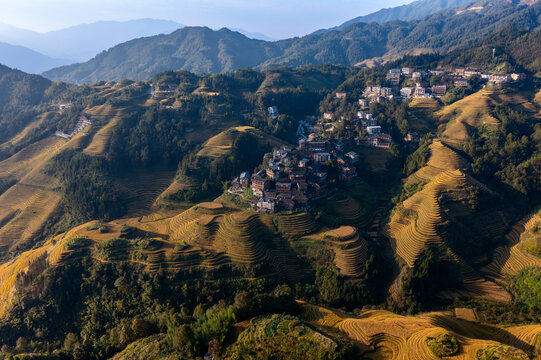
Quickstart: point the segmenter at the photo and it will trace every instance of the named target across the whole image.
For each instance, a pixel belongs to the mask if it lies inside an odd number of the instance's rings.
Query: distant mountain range
[[[52,58],[27,48],[22,46],[18,46],[0,42],[0,64],[3,64],[9,67],[18,69],[28,73],[39,74],[47,70],[72,63],[72,61]]]
[[[97,54],[118,44],[133,39],[153,35],[170,33],[182,27],[179,23],[171,21],[150,19],[140,19],[125,22],[111,21],[103,21],[75,26],[45,33],[41,33],[18,28],[4,24],[0,24],[0,42],[23,46],[53,58],[69,59],[73,62],[89,60]]]
[[[471,5],[465,5],[456,9],[441,11],[418,20],[388,22],[383,24],[373,23],[353,23],[342,30],[309,35],[304,37],[271,42],[250,39],[240,33],[225,29],[217,31],[201,27],[186,27],[168,35],[161,35],[128,41],[100,54],[88,62],[62,67],[45,72],[45,76],[51,79],[77,83],[90,83],[100,80],[112,80],[124,78],[135,80],[147,79],[164,70],[182,69],[200,73],[225,72],[247,67],[260,68],[275,66],[294,66],[329,63],[349,66],[374,58],[392,59],[402,55],[429,52],[444,52],[470,45],[491,34],[507,27],[529,30],[539,27],[541,20],[541,2],[527,5],[505,0],[484,0]]]
[[[398,20],[403,21],[408,21],[420,19],[426,16],[442,10],[456,8],[474,1],[475,0],[418,0],[408,4],[392,8],[386,8],[370,14],[368,15],[358,17],[348,21],[339,26],[328,29],[317,30],[314,34],[324,33],[329,31],[338,30],[342,30],[348,26],[357,23],[370,23],[375,22],[381,24],[386,22]]]

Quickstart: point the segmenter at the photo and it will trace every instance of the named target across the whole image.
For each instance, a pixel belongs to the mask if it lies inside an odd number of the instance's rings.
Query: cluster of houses
[[[178,85],[169,83],[162,83],[157,85],[153,91],[153,95],[157,97],[161,97],[165,96],[166,97],[175,93],[178,88]]]
[[[252,175],[247,172],[241,173],[239,177],[234,179],[230,191],[239,194],[250,189],[255,198],[251,203],[252,207],[261,212],[273,213],[278,210],[290,210],[307,207],[309,202],[327,195],[329,182],[327,171],[323,165],[330,160],[336,160],[339,168],[339,181],[350,181],[358,175],[355,166],[359,159],[358,153],[353,152],[343,153],[341,143],[333,143],[321,139],[310,141],[301,138],[297,150],[286,147],[276,149],[270,154],[265,156],[266,161],[265,168]]]
[[[402,87],[399,91],[401,98],[421,98],[440,97],[445,95],[447,91],[447,84],[439,84],[430,86],[428,80],[431,76],[448,75],[454,87],[466,87],[470,86],[470,79],[475,76],[479,76],[481,80],[486,81],[488,86],[501,86],[508,83],[521,81],[525,79],[526,75],[522,73],[502,74],[490,74],[475,69],[459,68],[449,71],[442,69],[432,69],[427,72],[421,71],[417,71],[413,68],[405,67],[401,69],[390,69],[386,77],[389,84],[397,89],[403,76],[415,83],[415,86],[410,86]],[[372,102],[373,96],[372,87],[368,87],[364,96],[370,98]]]
[[[86,127],[92,124],[91,120],[90,120],[84,116],[81,116],[78,121],[75,127],[71,133],[67,134],[61,131],[56,131],[55,135],[64,139],[69,140],[79,133],[83,131]]]
[[[392,99],[392,89],[380,86],[369,86],[364,92],[364,96],[369,98],[362,98],[358,100],[358,105],[360,109],[357,113],[357,117],[353,120],[342,117],[339,120],[345,122],[345,128],[350,129],[355,129],[357,133],[363,132],[367,135],[349,139],[342,139],[345,141],[354,142],[358,145],[385,148],[389,148],[392,142],[391,136],[383,132],[382,128],[373,115],[365,111],[369,106],[370,102],[375,101],[379,102],[383,99]],[[321,123],[317,124],[310,128],[311,133],[308,139],[320,136],[324,136],[324,132],[332,132],[338,123],[334,121],[336,117],[334,113],[327,112],[323,114],[323,119]],[[337,92],[335,97],[341,99],[346,98],[347,93],[343,92]]]

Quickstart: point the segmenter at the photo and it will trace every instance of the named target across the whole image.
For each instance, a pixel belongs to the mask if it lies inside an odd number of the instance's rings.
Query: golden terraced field
[[[452,356],[446,356],[445,359],[457,359],[473,360],[477,351],[491,345],[500,345],[511,346],[526,352],[540,356],[539,337],[541,333],[541,325],[534,325],[509,327],[486,325],[457,318],[450,312],[439,312],[423,314],[415,316],[401,316],[387,311],[375,310],[364,312],[356,317],[320,307],[301,303],[303,319],[328,331],[338,331],[345,334],[355,342],[363,354],[361,358],[366,359],[398,359],[402,360],[419,359],[438,359],[429,348],[427,344],[428,337],[435,337],[441,334],[449,334],[457,340],[459,345],[458,353]]]

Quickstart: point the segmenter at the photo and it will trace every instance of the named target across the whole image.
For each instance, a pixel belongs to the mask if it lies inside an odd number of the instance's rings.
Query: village
[[[472,78],[476,77],[487,86],[504,86],[509,83],[525,80],[525,74],[489,74],[473,69],[459,68],[449,71],[442,69],[432,69],[426,72],[404,67],[400,69],[390,69],[386,77],[389,86],[367,86],[362,97],[356,100],[358,111],[355,119],[337,118],[333,112],[324,112],[318,120],[312,115],[300,121],[297,133],[298,143],[296,148],[285,147],[274,149],[272,153],[265,155],[264,168],[253,174],[243,172],[233,180],[229,192],[241,196],[247,192],[251,195],[250,205],[254,210],[267,213],[308,208],[310,202],[328,195],[330,183],[326,165],[330,162],[337,166],[338,172],[337,181],[348,182],[357,177],[357,165],[360,155],[354,151],[344,151],[352,145],[389,149],[393,141],[391,135],[385,132],[374,116],[368,112],[371,103],[378,103],[395,99],[424,98],[439,98],[445,95],[450,87],[470,87]],[[347,128],[359,135],[334,139],[328,136],[340,122],[347,123]],[[273,120],[278,118],[280,112],[276,106],[270,106],[267,110],[267,115]],[[409,142],[419,142],[421,137],[416,133],[409,132],[403,139]],[[348,93],[339,91],[334,93],[334,98],[344,100],[348,98]],[[399,87],[400,83],[413,86]],[[434,80],[442,82],[434,84]]]

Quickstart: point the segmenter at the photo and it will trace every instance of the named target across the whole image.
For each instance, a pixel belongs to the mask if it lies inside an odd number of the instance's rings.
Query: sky
[[[368,0],[0,0],[0,22],[31,30],[43,32],[60,29],[74,25],[102,20],[112,20],[123,21],[142,18],[150,18],[172,20],[188,26],[208,26],[214,29],[223,27],[238,28],[251,32],[260,32],[276,39],[304,35],[319,29],[335,26],[353,18],[373,12],[383,8],[393,7],[411,2],[413,0],[382,0],[378,1]]]

